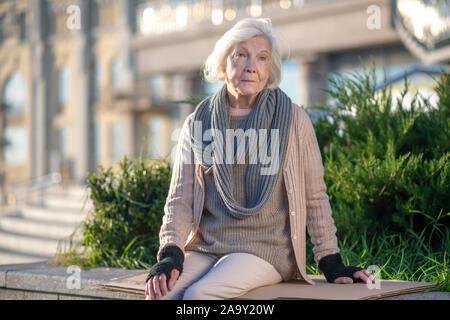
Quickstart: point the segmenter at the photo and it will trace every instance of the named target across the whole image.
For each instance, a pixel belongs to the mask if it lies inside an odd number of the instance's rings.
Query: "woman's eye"
[[[245,57],[245,54],[243,53],[238,53],[238,57]]]

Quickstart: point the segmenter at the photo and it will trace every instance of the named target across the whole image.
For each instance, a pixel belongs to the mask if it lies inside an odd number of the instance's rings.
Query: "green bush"
[[[141,268],[149,268],[155,261],[159,243],[159,232],[164,212],[164,207],[169,187],[171,175],[171,166],[166,160],[153,159],[146,161],[140,157],[132,161],[125,157],[119,164],[120,170],[115,173],[111,168],[105,169],[100,166],[96,174],[88,173],[88,188],[93,205],[87,217],[80,225],[82,252],[76,251],[76,246],[66,252],[66,264],[75,262],[85,267],[102,265],[110,267],[121,267],[130,269]]]
[[[431,102],[416,92],[410,105],[406,106],[405,97],[410,88],[406,76],[404,80],[404,89],[397,101],[398,108],[393,109],[393,100],[390,86],[384,86],[379,92],[375,90],[376,79],[374,68],[346,77],[340,76],[329,78],[330,88],[326,90],[334,102],[330,105],[316,107],[328,115],[318,119],[314,124],[324,162],[325,178],[339,236],[343,238],[366,232],[370,235],[385,232],[406,234],[411,233],[419,234],[426,229],[426,234],[433,245],[441,245],[448,228],[450,205],[450,164],[449,160],[450,124],[450,78],[448,73],[442,73],[440,79],[436,84],[436,91],[439,98],[436,108],[432,108]]]
[[[416,93],[409,106],[406,106],[406,94],[410,92],[407,77],[404,78],[404,89],[396,103],[405,107],[394,110],[391,87],[385,85],[379,92],[375,90],[376,78],[374,68],[348,76],[329,77],[330,88],[326,90],[332,99],[332,104],[314,106],[327,115],[318,119],[314,124],[324,163],[324,176],[337,230],[338,244],[345,264],[366,268],[371,265],[377,265],[381,270],[380,278],[387,279],[434,282],[444,291],[450,291],[448,258],[450,249],[449,214],[450,209],[449,156],[450,132],[450,75],[443,72],[434,87],[438,97],[437,109],[430,108],[430,101]],[[321,274],[313,260],[312,243],[307,239],[307,269],[314,274]]]

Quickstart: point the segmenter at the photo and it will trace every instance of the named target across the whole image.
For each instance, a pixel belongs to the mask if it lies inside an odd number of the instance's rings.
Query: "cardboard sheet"
[[[323,276],[309,276],[315,281],[315,285],[310,285],[303,281],[292,281],[275,285],[263,287],[255,289],[238,298],[241,299],[256,299],[260,300],[271,299],[307,299],[330,300],[373,300],[398,295],[423,291],[435,287],[435,283],[415,282],[392,280],[380,280],[379,289],[375,288],[369,289],[365,283],[343,284],[332,284],[327,282]]]
[[[237,298],[238,299],[264,300],[281,299],[291,300],[292,299],[311,299],[334,300],[373,300],[398,295],[424,291],[436,287],[435,283],[401,281],[397,280],[380,280],[380,288],[369,289],[365,283],[346,284],[331,284],[327,282],[323,276],[310,275],[310,277],[315,281],[316,285],[311,285],[303,281],[292,281],[269,286],[261,287],[253,290],[244,295]],[[96,284],[96,289],[138,294],[145,296],[145,280],[147,272],[140,274],[114,279],[100,284]]]

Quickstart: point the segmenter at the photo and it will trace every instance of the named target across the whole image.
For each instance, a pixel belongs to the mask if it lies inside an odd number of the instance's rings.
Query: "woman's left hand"
[[[365,270],[361,270],[354,273],[352,277],[360,279],[364,282],[367,283],[375,283],[375,279],[371,273],[369,271]],[[333,281],[335,282],[333,283],[340,284],[352,284],[353,280],[349,277],[339,277]]]

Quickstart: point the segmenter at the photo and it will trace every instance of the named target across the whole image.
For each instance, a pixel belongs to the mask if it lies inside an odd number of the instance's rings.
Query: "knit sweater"
[[[216,188],[213,175],[210,173],[205,175],[205,209],[202,216],[197,236],[185,249],[221,256],[229,253],[242,252],[253,254],[272,264],[286,282],[295,276],[295,259],[290,238],[290,233],[287,195],[284,186],[283,174],[280,174],[274,191],[269,201],[260,213],[243,219],[236,219],[229,213]],[[248,161],[247,157],[245,164],[232,164],[233,188],[233,196],[241,206],[246,206],[245,189],[245,174]],[[230,128],[237,130],[248,115],[235,116],[231,115]]]
[[[297,266],[297,277],[303,279],[310,284],[314,284],[314,280],[307,275],[306,268],[306,229],[308,232],[313,246],[314,260],[318,264],[322,257],[339,252],[335,226],[323,176],[324,172],[320,150],[311,120],[305,111],[293,103],[292,110],[292,122],[290,130],[288,147],[282,170],[289,208],[290,235]],[[193,120],[193,112],[184,121],[177,149],[169,191],[164,208],[164,215],[160,231],[160,246],[157,257],[159,262],[165,246],[177,245],[182,251],[196,235],[202,218],[205,201],[205,190],[204,173],[200,164],[195,162],[192,148],[190,142],[190,134],[189,129]]]

